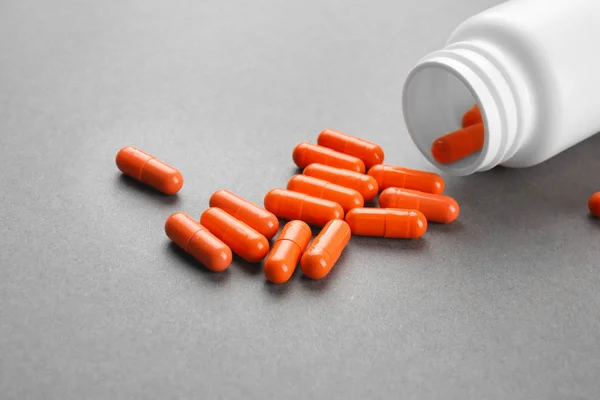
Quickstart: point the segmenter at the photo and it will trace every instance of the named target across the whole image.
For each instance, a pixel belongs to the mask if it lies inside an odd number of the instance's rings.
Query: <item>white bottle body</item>
[[[600,131],[600,52],[596,45],[600,35],[600,0],[512,0],[474,16],[459,26],[451,36],[445,49],[424,58],[410,74],[405,87],[403,107],[409,132],[425,156],[442,170],[459,175],[463,175],[492,168],[497,165],[512,167],[526,167],[539,164]],[[480,154],[462,162],[456,166],[439,164],[431,156],[428,146],[441,132],[442,126],[447,126],[447,132],[459,128],[457,118],[470,107],[468,93],[482,109],[486,130],[485,146]],[[424,83],[424,70],[429,75],[437,67],[447,71],[455,77],[438,77],[436,85]],[[436,125],[425,118],[428,97],[443,120]],[[449,88],[454,80],[463,84],[466,89]]]

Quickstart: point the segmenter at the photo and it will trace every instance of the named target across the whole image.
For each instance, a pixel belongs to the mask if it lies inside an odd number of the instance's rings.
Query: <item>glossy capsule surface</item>
[[[324,227],[302,256],[301,261],[301,268],[304,274],[308,277],[316,280],[321,279],[328,275],[338,260],[349,240],[351,236],[350,228],[346,222],[342,220],[332,220]]]
[[[598,193],[594,193],[589,199],[588,202],[588,206],[590,213],[594,216],[598,218],[600,218],[600,192],[596,192]]]
[[[181,213],[176,213],[169,216],[165,224],[165,231],[167,235],[174,243],[199,261],[209,269],[215,272],[219,272],[228,268],[232,261],[232,253],[230,248],[187,214]]]
[[[431,153],[435,160],[443,164],[448,164],[456,162],[466,157],[479,151],[484,147],[485,135],[484,125],[480,123],[450,133],[439,138],[434,141],[431,148]]]
[[[209,202],[210,206],[219,208],[231,215],[235,218],[245,223],[267,238],[270,239],[275,236],[279,228],[279,221],[275,215],[261,207],[249,201],[242,198],[227,190],[219,190],[212,195]]]
[[[148,185],[157,190],[165,194],[171,195],[176,193],[183,187],[183,176],[178,170],[148,154],[134,147],[129,146],[123,148],[117,153],[116,160],[117,167],[126,175]]]
[[[204,226],[214,235],[230,247],[233,252],[245,260],[252,263],[259,262],[264,259],[269,250],[269,242],[265,237],[246,224],[240,221],[218,208],[210,208],[203,212],[200,219],[200,223]]]
[[[372,142],[331,129],[325,129],[318,137],[318,144],[321,146],[327,147],[342,153],[354,156],[362,160],[367,168],[383,163],[384,159],[384,152],[380,146]]]
[[[275,242],[272,249],[264,263],[264,272],[266,279],[275,284],[281,284],[287,282],[293,274],[300,260],[301,256],[305,250],[312,236],[312,232],[309,226],[305,222],[298,220],[287,222]]]
[[[352,234],[363,236],[369,236],[391,238],[413,239],[421,237],[427,231],[427,222],[426,218],[421,212],[416,210],[365,208],[358,208],[350,211],[346,217],[346,221],[350,227]]]
[[[264,201],[265,208],[280,218],[290,220],[301,220],[311,225],[319,226],[323,226],[331,220],[344,218],[344,211],[340,205],[329,200],[321,199],[305,194],[282,189],[273,189],[266,194]]]
[[[375,166],[370,169],[368,174],[376,179],[380,191],[392,187],[411,189],[436,194],[441,194],[444,189],[444,179],[439,175],[434,173],[416,170],[400,167],[380,164]]]
[[[428,221],[443,223],[450,223],[457,219],[460,211],[458,203],[452,198],[448,196],[433,194],[406,189],[392,188],[387,188],[379,195],[379,204],[381,208],[412,209],[422,212]]]
[[[478,105],[475,105],[465,113],[462,119],[462,127],[465,128],[476,124],[483,123],[483,118],[480,109]]]
[[[331,167],[326,165],[313,163],[309,165],[304,169],[303,174],[309,176],[328,181],[332,183],[358,191],[362,196],[365,202],[371,201],[378,194],[378,188],[377,181],[371,176],[348,170]]]
[[[338,168],[350,170],[361,173],[365,173],[365,166],[362,160],[356,157],[341,153],[329,148],[312,144],[310,143],[304,142],[297,145],[293,152],[293,159],[296,165],[300,168],[304,168],[313,163],[318,163],[328,165]]]
[[[358,192],[352,189],[348,188],[320,179],[304,175],[296,175],[288,181],[287,189],[293,191],[310,195],[319,198],[332,201],[342,206],[345,213],[354,208],[364,206],[364,201],[362,195]]]

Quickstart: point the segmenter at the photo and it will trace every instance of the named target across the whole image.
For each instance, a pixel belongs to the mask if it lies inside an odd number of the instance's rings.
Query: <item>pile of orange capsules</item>
[[[264,258],[264,273],[267,280],[277,284],[288,282],[299,263],[304,274],[311,279],[321,279],[327,276],[334,266],[352,235],[408,239],[419,238],[425,233],[429,222],[445,224],[453,222],[459,216],[459,206],[453,198],[443,195],[444,181],[438,174],[383,164],[384,152],[377,144],[327,128],[318,136],[317,145],[305,142],[296,146],[293,152],[293,161],[304,173],[290,178],[286,189],[276,188],[266,194],[263,208],[246,200],[227,190],[219,190],[211,196],[208,209],[204,211],[198,221],[184,213],[176,213],[168,217],[165,226],[166,235],[177,245],[213,272],[223,271],[231,265],[233,252],[250,263],[260,263]],[[178,170],[136,148],[126,147],[117,152],[116,165],[125,174],[166,194],[176,194],[183,187],[183,176]],[[483,119],[479,108],[476,104],[462,117],[462,128],[436,139],[431,146],[432,157],[441,164],[454,163],[482,149],[485,135]],[[591,195],[588,204],[591,213],[600,219],[600,192]],[[270,242],[279,230],[279,218],[288,221],[270,249]],[[378,195],[380,208],[364,207]],[[313,241],[310,225],[323,228]]]
[[[384,152],[377,144],[327,128],[318,136],[317,145],[305,142],[297,145],[293,152],[293,161],[304,173],[292,177],[285,188],[274,188],[265,195],[263,208],[227,190],[219,190],[211,196],[208,207],[197,220],[184,213],[176,213],[168,217],[165,226],[166,235],[177,245],[209,269],[216,272],[223,271],[231,265],[233,252],[250,263],[259,263],[264,259],[264,273],[267,280],[277,284],[288,282],[299,263],[303,274],[312,279],[321,279],[327,276],[334,266],[352,235],[407,239],[419,238],[425,233],[429,222],[445,224],[453,222],[459,216],[459,206],[453,198],[443,195],[444,181],[438,174],[383,164]],[[124,147],[116,156],[117,167],[125,174],[167,194],[177,193],[183,185],[183,177],[178,170],[133,147]],[[462,158],[467,150],[452,151],[452,144],[466,141],[455,132],[439,139],[442,143],[431,148],[447,161]],[[270,242],[279,230],[279,218],[288,221],[270,247]],[[323,228],[311,243],[312,233],[310,225]],[[364,207],[379,195],[379,207]]]

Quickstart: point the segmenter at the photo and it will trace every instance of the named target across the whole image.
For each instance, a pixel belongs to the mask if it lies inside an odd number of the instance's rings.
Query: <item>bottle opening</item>
[[[483,161],[487,138],[484,110],[470,83],[456,71],[444,65],[424,63],[414,69],[409,76],[404,89],[403,100],[404,115],[408,130],[413,140],[421,152],[438,168],[453,175],[467,175],[479,170]]]

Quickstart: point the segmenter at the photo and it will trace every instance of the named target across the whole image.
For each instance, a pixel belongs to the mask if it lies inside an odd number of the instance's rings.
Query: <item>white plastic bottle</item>
[[[481,13],[466,21],[455,30],[444,49],[428,55],[411,71],[404,86],[403,101],[404,116],[410,135],[421,152],[435,165],[444,172],[456,175],[465,175],[503,165],[509,167],[528,167],[546,160],[600,131],[600,0],[512,0]],[[440,164],[431,156],[430,149],[434,140],[460,127],[461,118],[474,104],[478,104],[482,112],[486,132],[483,150],[452,164]]]

